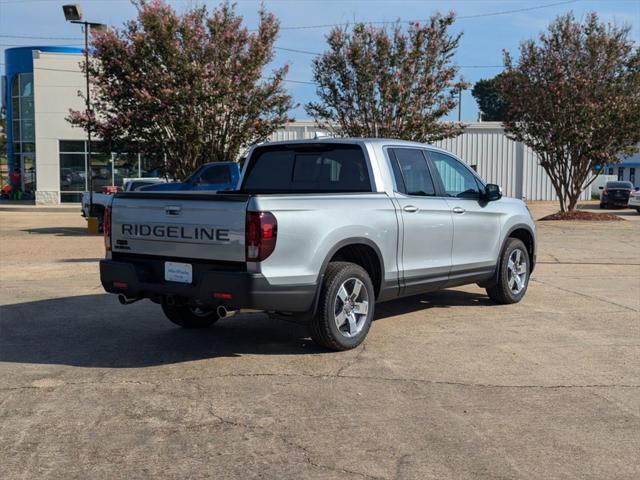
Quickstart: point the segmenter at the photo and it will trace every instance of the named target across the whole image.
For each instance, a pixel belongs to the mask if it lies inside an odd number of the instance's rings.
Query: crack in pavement
[[[605,299],[592,295],[572,290],[557,286],[547,282],[544,282],[536,278],[532,277],[529,282],[535,282],[548,287],[555,288],[562,291],[580,296],[605,303],[623,308],[634,312],[638,312],[638,310],[634,308]]]
[[[361,356],[365,353],[366,348],[366,344],[367,343],[363,342],[359,350],[359,351],[351,360],[341,367],[338,370],[334,375],[334,376],[338,377],[342,377],[342,372],[354,365],[359,361]]]
[[[135,380],[100,381],[72,382],[65,382],[59,385],[46,386],[42,387],[31,385],[0,388],[0,392],[6,392],[24,390],[51,390],[68,386],[101,385],[141,385],[155,387],[165,383],[176,382],[188,382],[228,378],[253,378],[266,377],[328,379],[340,379],[367,380],[402,383],[415,383],[429,385],[439,385],[475,388],[510,389],[545,389],[550,390],[580,388],[640,388],[640,384],[554,384],[550,385],[536,384],[502,384],[480,383],[424,379],[412,377],[387,377],[383,376],[320,374],[290,373],[232,373],[228,374],[190,377],[172,378],[152,382]]]
[[[327,465],[314,461],[312,457],[313,453],[306,447],[293,441],[286,436],[275,432],[265,427],[258,425],[254,425],[233,420],[224,417],[209,408],[209,414],[224,424],[248,430],[259,430],[265,432],[274,437],[279,439],[286,445],[302,452],[305,462],[314,467],[339,473],[346,474],[356,475],[366,479],[375,480],[387,480],[386,477],[379,477],[373,476],[360,472],[343,468]]]

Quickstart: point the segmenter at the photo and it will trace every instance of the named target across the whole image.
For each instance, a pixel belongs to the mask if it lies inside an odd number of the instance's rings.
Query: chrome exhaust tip
[[[141,300],[142,298],[141,297],[135,298],[129,298],[127,297],[123,294],[119,294],[118,297],[119,302],[123,305],[128,305],[136,302]]]
[[[216,309],[217,315],[218,313],[219,318],[227,318],[235,315],[238,311],[239,310],[229,310],[223,305],[219,305]]]

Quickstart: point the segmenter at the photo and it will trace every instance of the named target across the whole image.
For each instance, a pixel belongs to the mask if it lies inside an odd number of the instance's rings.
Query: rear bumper
[[[601,201],[601,203],[602,203],[609,206],[626,207],[627,206],[629,202],[629,198],[606,198]]]
[[[175,301],[197,306],[214,308],[219,305],[224,305],[229,308],[243,308],[270,311],[303,312],[311,310],[315,297],[316,289],[315,285],[272,285],[262,274],[246,272],[224,271],[211,270],[199,273],[192,284],[184,284],[173,282],[146,281],[133,263],[108,260],[101,260],[100,265],[100,276],[103,287],[108,293],[123,294],[130,298],[149,298],[159,303],[170,296]],[[216,293],[231,298],[215,298]]]

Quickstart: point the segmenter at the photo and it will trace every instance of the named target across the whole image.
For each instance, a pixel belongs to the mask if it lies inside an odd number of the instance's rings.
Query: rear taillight
[[[111,209],[108,205],[104,210],[103,224],[104,242],[106,251],[109,252],[111,251]]]
[[[277,221],[274,215],[269,212],[248,212],[246,224],[246,261],[259,262],[265,260],[275,249],[277,237]]]

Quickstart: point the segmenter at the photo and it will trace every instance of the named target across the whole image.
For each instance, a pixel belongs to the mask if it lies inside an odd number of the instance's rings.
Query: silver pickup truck
[[[256,309],[308,320],[311,337],[322,346],[339,351],[359,346],[369,331],[376,303],[474,282],[485,288],[490,298],[499,303],[517,303],[524,296],[536,257],[535,224],[522,200],[502,197],[499,186],[486,183],[456,156],[432,146],[407,141],[376,139],[326,139],[307,141],[273,143],[254,147],[247,156],[238,190],[231,192],[127,192],[115,194],[105,222],[106,259],[100,264],[102,286],[126,304],[146,297],[161,305],[166,316],[177,325],[190,328],[205,327],[241,308]]]

